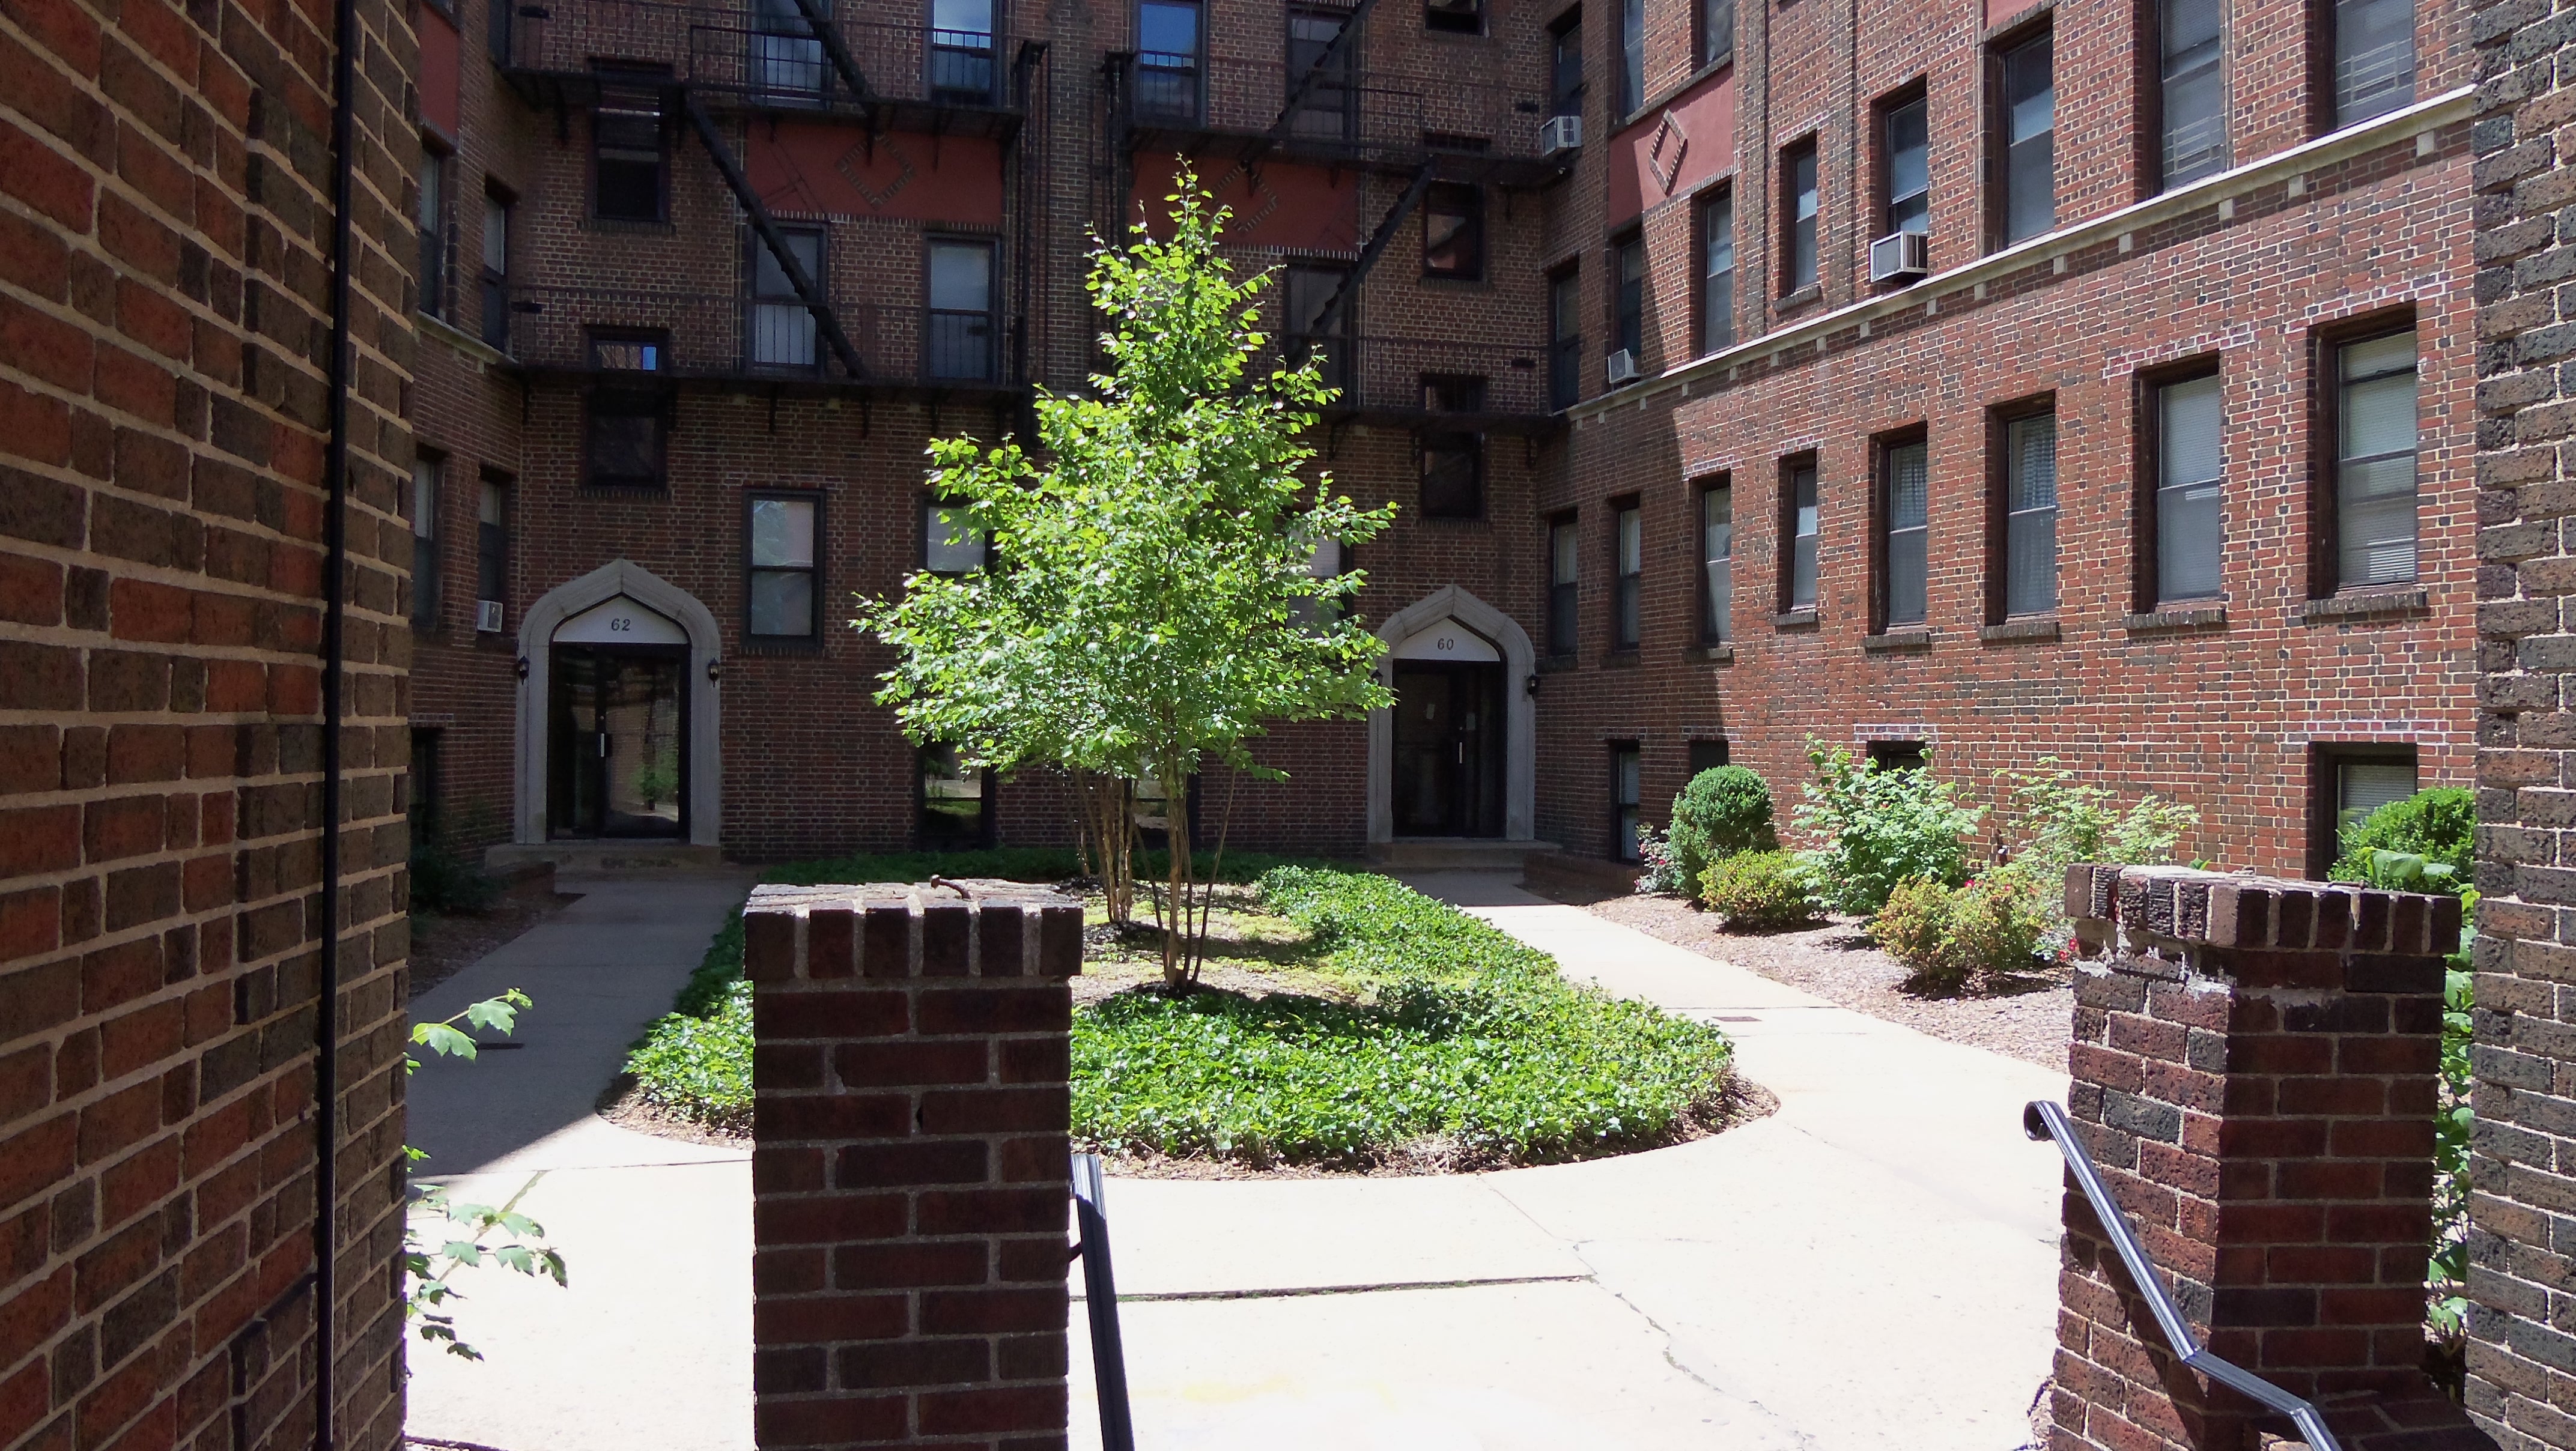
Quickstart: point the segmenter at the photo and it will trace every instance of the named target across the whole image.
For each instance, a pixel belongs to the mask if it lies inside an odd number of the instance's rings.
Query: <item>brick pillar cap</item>
[[[2078,864],[2067,868],[2065,900],[2068,915],[2081,921],[2111,922],[2129,930],[2176,942],[2226,948],[2324,951],[2443,957],[2457,949],[2462,925],[2461,903],[2456,897],[2387,891],[2348,884],[2212,872],[2185,867]]]
[[[756,982],[863,977],[880,980],[949,977],[1066,978],[1080,973],[1084,909],[1077,900],[1039,885],[988,879],[936,881],[759,886],[744,905],[746,975]]]

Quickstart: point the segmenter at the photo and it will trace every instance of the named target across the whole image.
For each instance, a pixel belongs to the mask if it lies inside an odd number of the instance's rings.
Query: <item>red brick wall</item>
[[[334,1011],[339,1035],[336,1384],[339,1445],[357,1451],[394,1445],[401,1421],[398,1278],[404,957],[402,780],[409,638],[397,611],[410,554],[394,510],[411,449],[398,415],[413,343],[401,307],[413,253],[400,217],[412,154],[403,144],[414,33],[399,8],[362,4],[350,547],[338,996],[320,1002],[319,841],[332,32],[330,9],[41,0],[0,19],[0,538],[0,1017],[0,1446],[308,1446],[313,1430],[317,1012]]]

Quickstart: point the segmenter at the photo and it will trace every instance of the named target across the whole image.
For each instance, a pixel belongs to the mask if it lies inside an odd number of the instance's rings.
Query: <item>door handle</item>
[[[597,737],[599,756],[604,759],[609,755],[609,735],[603,731]]]

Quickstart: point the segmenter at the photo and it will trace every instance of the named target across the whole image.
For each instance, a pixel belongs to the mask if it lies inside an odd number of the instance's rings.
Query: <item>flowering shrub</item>
[[[1651,826],[1641,825],[1638,829],[1638,849],[1643,869],[1634,888],[1639,894],[1680,895],[1685,891],[1688,880],[1674,855],[1669,838]]]

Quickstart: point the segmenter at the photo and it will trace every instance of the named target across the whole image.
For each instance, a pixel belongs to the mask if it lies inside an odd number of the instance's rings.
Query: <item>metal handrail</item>
[[[2135,1284],[2140,1288],[2162,1333],[2185,1365],[2289,1417],[2313,1451],[2343,1451],[2314,1405],[2211,1353],[2194,1337],[2178,1305],[2141,1244],[2125,1210],[2116,1203],[2061,1104],[2043,1100],[2027,1103],[2023,1117],[2024,1132],[2033,1141],[2054,1140]]]
[[[1086,1311],[1090,1334],[1104,1451],[1136,1451],[1104,1204],[1104,1173],[1100,1155],[1078,1152],[1071,1155],[1071,1177],[1079,1241],[1072,1252],[1083,1261]]]

